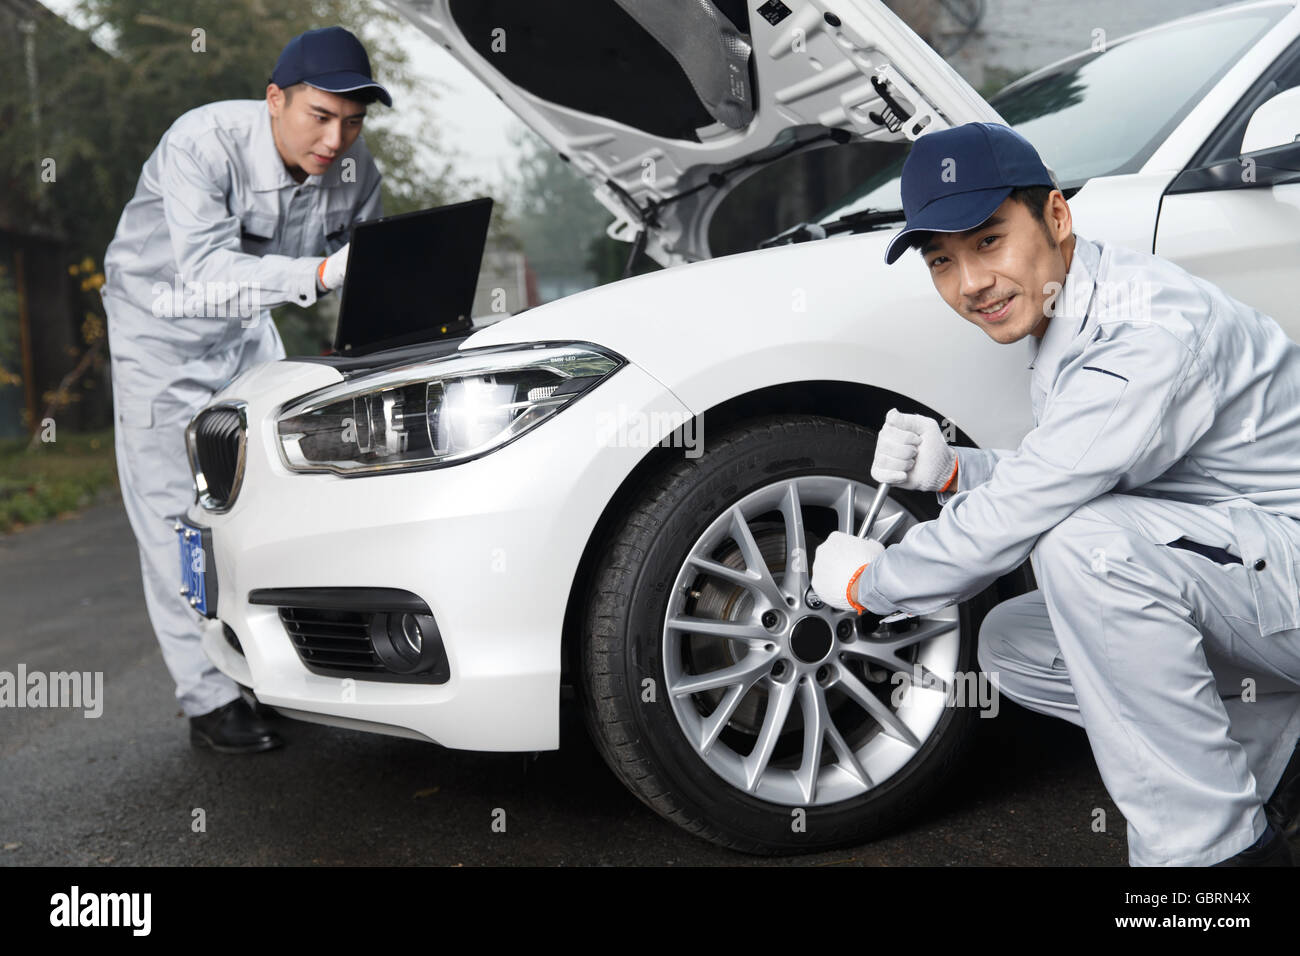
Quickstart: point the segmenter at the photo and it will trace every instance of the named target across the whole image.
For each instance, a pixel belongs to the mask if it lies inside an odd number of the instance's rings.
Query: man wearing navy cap
[[[1073,234],[1070,208],[1032,145],[1004,125],[972,123],[921,135],[904,165],[901,186],[906,223],[885,251],[888,264],[915,247],[937,291],[955,312],[1001,345],[1028,340],[1033,427],[1016,450],[949,447],[933,418],[890,411],[880,432],[871,476],[905,489],[937,491],[944,510],[891,547],[836,531],[815,552],[813,588],[828,604],[874,614],[924,614],[973,596],[1030,557],[1039,588],[995,606],[979,629],[979,662],[999,690],[1029,708],[1084,727],[1106,787],[1126,819],[1131,865],[1293,866],[1286,838],[1295,835],[1300,818],[1300,593],[1296,578],[1300,536],[1300,351],[1274,320],[1158,256]]]
[[[244,701],[236,684],[213,667],[201,649],[197,615],[180,593],[179,543],[170,517],[182,514],[195,498],[183,435],[189,420],[236,374],[254,365],[286,356],[268,310],[287,302],[309,307],[322,292],[339,288],[345,275],[349,230],[354,223],[381,215],[380,174],[360,134],[368,104],[378,100],[391,107],[390,94],[372,78],[367,53],[354,35],[337,26],[302,33],[284,46],[262,99],[215,102],[186,112],[170,126],[146,162],[105,256],[106,283],[102,289],[112,361],[117,466],[124,504],[139,547],[147,610],[190,727],[192,744],[226,753],[257,752],[283,743]]]

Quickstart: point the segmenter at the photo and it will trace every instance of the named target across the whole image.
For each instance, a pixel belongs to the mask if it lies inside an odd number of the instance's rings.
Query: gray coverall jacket
[[[184,711],[191,716],[207,712],[237,697],[237,687],[209,663],[201,650],[195,614],[179,594],[179,547],[167,516],[182,513],[195,498],[184,442],[185,425],[225,383],[249,366],[285,357],[268,309],[290,302],[306,307],[317,300],[316,271],[322,257],[346,244],[352,224],[381,215],[380,174],[361,136],[321,174],[297,183],[287,171],[273,139],[267,104],[262,99],[215,102],[186,112],[167,130],[145,164],[105,256],[104,300],[112,362],[117,462],[125,506],[140,547],[147,608]]]

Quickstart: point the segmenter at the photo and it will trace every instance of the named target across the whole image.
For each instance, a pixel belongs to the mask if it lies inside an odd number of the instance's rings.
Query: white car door
[[[1300,341],[1300,299],[1294,290],[1300,256],[1300,43],[1298,39],[1271,65],[1200,150],[1187,169],[1172,182],[1161,203],[1154,252],[1224,289],[1227,293],[1277,320],[1293,340]]]

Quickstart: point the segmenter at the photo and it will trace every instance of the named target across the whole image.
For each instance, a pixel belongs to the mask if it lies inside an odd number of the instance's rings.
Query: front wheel
[[[992,586],[967,604],[885,624],[870,634],[856,614],[831,608],[810,591],[811,565],[816,547],[835,529],[855,535],[876,489],[866,480],[875,449],[876,433],[855,424],[818,416],[789,415],[754,419],[713,440],[702,456],[673,465],[647,480],[625,518],[606,541],[586,613],[582,662],[584,714],[592,739],[615,774],[649,807],[697,835],[734,849],[761,854],[804,852],[862,843],[899,827],[948,781],[977,716],[951,691],[975,670],[975,628],[992,602]],[[899,541],[911,526],[939,514],[934,494],[895,490],[877,518],[871,535],[887,545]]]

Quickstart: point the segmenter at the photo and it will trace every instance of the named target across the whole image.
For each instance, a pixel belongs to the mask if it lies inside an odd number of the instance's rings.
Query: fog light
[[[439,661],[438,642],[425,640],[425,633],[436,634],[436,629],[431,616],[406,612],[377,612],[372,617],[370,627],[370,638],[373,649],[386,668],[395,673],[417,673],[429,670]]]
[[[415,615],[406,612],[401,618],[401,626],[403,638],[405,639],[406,647],[410,649],[415,659],[418,659],[421,652],[422,634]]]

